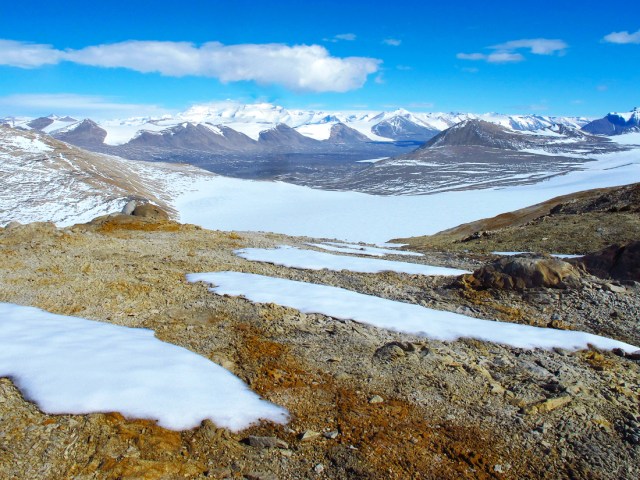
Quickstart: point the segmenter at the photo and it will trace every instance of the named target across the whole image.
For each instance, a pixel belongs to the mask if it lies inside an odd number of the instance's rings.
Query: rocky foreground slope
[[[63,229],[41,223],[0,229],[0,300],[122,325],[151,328],[160,339],[182,346],[225,366],[265,398],[288,409],[292,418],[287,426],[264,424],[233,434],[208,422],[191,431],[177,432],[157,427],[152,421],[127,419],[116,413],[84,415],[46,415],[23,397],[11,379],[0,379],[0,478],[69,478],[245,478],[249,479],[354,478],[382,479],[395,478],[639,478],[637,459],[640,454],[640,414],[638,407],[640,368],[637,358],[604,351],[523,350],[473,340],[435,341],[269,304],[255,304],[240,298],[213,295],[204,284],[187,284],[185,273],[232,270],[338,286],[359,292],[488,319],[563,329],[580,329],[639,345],[640,284],[618,284],[583,273],[565,289],[537,287],[523,290],[475,289],[453,277],[426,277],[392,273],[367,274],[300,270],[246,261],[233,254],[234,249],[285,244],[301,246],[312,239],[269,234],[210,231],[169,221],[118,215]],[[493,256],[431,252],[415,261],[474,270]]]
[[[152,201],[173,215],[177,214],[171,203],[178,193],[188,188],[190,183],[200,178],[211,177],[210,173],[193,167],[180,164],[133,162],[117,157],[90,152],[54,139],[38,132],[22,131],[0,125],[0,183],[3,187],[0,191],[0,224],[19,219],[24,222],[46,219],[65,225],[81,221],[88,221],[99,215],[120,210],[124,204],[133,199]]]

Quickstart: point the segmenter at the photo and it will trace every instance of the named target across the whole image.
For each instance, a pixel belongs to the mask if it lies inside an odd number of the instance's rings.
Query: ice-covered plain
[[[321,238],[334,238],[351,242],[381,243],[394,238],[430,234],[465,223],[532,205],[562,195],[590,189],[630,184],[640,181],[640,150],[620,152],[593,156],[596,161],[585,164],[581,170],[529,185],[444,192],[430,195],[380,196],[351,192],[324,191],[280,182],[250,181],[221,177],[203,178],[195,181],[175,202],[181,221],[213,229],[245,231],[263,231]]]
[[[461,275],[469,272],[462,270],[421,264],[332,254],[282,245],[274,249],[248,248],[234,251],[237,256],[248,260],[269,263],[292,268],[316,270],[321,270],[325,269],[335,271],[347,270],[362,273],[377,273],[387,271],[410,274],[431,276],[438,275]]]
[[[157,420],[159,425],[169,429],[182,430],[197,427],[205,418],[220,426],[237,432],[263,419],[285,424],[289,414],[282,408],[263,400],[229,371],[201,356],[180,347],[158,340],[151,330],[125,327],[74,317],[58,315],[34,308],[0,302],[0,377],[11,377],[27,399],[35,401],[43,412],[51,414],[81,414],[103,412],[119,412],[128,417]]]
[[[516,348],[531,349],[539,348],[544,349],[562,348],[573,351],[586,348],[590,345],[607,350],[619,348],[626,352],[634,352],[639,348],[623,342],[584,332],[546,328],[480,319],[450,312],[434,310],[417,305],[394,301],[331,286],[319,285],[253,274],[233,272],[191,273],[187,276],[188,282],[204,282],[213,286],[209,290],[220,295],[242,296],[255,303],[274,303],[308,313],[317,313],[343,320],[351,320],[381,328],[443,341],[453,341],[463,337],[508,345]]]

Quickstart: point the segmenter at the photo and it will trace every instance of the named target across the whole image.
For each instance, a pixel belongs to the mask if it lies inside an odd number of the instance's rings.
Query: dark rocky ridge
[[[52,124],[54,121],[52,118],[48,117],[39,117],[29,122],[27,125],[32,128],[36,130],[41,130]]]
[[[216,151],[223,150],[244,151],[256,149],[256,142],[247,136],[227,127],[215,127],[221,134],[202,124],[184,123],[159,132],[144,131],[129,141],[124,147],[150,147],[168,149],[186,149],[204,151]]]
[[[104,141],[107,135],[106,131],[93,121],[89,119],[86,119],[72,129],[64,130],[55,134],[53,138],[90,150],[98,151],[104,145]]]
[[[467,120],[456,125],[440,133],[416,150],[416,154],[430,148],[441,147],[476,146],[490,148],[494,148],[510,150],[518,150],[534,146],[535,142],[525,135],[518,133],[496,124],[480,120]]]
[[[605,135],[619,135],[621,134],[640,131],[640,108],[634,108],[630,117],[628,120],[622,116],[614,113],[610,113],[603,118],[595,120],[582,127],[582,130],[592,134]]]
[[[581,266],[590,273],[601,278],[608,278],[623,281],[631,281],[640,282],[640,240],[621,245],[615,244],[595,253],[589,254],[577,260],[576,263]]]
[[[340,144],[365,143],[372,142],[369,138],[356,130],[342,123],[338,123],[332,126],[327,142],[331,143]]]
[[[274,128],[260,132],[258,143],[265,148],[270,150],[275,149],[280,150],[285,149],[290,153],[301,152],[318,149],[322,143],[320,141],[304,136],[294,129],[284,124],[278,124]]]

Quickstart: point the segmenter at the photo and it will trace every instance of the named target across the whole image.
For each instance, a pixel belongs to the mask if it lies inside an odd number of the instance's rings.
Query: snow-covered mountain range
[[[262,134],[281,125],[289,127],[302,137],[318,141],[329,141],[335,125],[343,125],[354,131],[352,135],[360,134],[360,140],[366,139],[373,142],[412,141],[424,142],[444,130],[464,120],[477,119],[501,125],[511,129],[532,131],[544,129],[558,124],[579,128],[589,123],[589,119],[582,117],[556,117],[537,115],[507,115],[492,113],[483,114],[461,113],[432,113],[412,112],[402,109],[391,111],[331,111],[290,109],[267,103],[239,104],[232,101],[194,106],[183,112],[158,118],[141,117],[93,122],[105,133],[103,141],[105,145],[115,146],[124,145],[137,140],[141,137],[174,135],[176,127],[184,128],[188,125],[203,125],[216,135],[224,137],[233,133],[243,134],[243,143],[248,144],[247,140],[260,142]],[[85,127],[82,120],[52,115],[36,119],[26,118],[5,118],[0,121],[14,127],[39,130],[54,135],[64,135]],[[221,130],[219,126],[226,126],[227,130]]]

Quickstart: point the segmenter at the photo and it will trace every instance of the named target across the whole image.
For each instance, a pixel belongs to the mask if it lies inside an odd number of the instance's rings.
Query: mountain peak
[[[523,142],[518,134],[503,126],[482,120],[476,119],[469,119],[461,122],[440,133],[421,147],[421,149],[449,146],[477,146],[515,150],[521,148]]]
[[[613,135],[617,135],[640,130],[640,111],[638,107],[634,107],[630,112],[610,112],[603,118],[595,120],[584,126],[583,130],[593,134]]]

